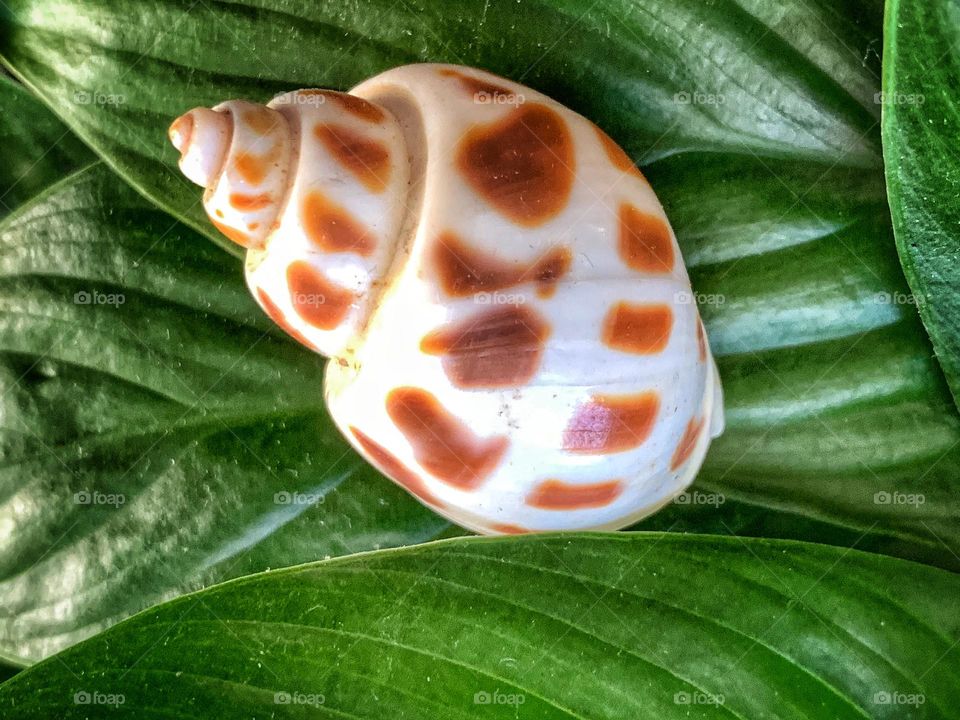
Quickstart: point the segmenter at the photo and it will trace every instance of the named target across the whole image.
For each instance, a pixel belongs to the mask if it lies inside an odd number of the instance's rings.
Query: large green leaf
[[[457,14],[439,0],[349,4],[115,2],[98,8],[77,0],[7,0],[0,50],[11,67],[138,189],[198,227],[207,227],[198,212],[199,191],[179,178],[164,132],[169,119],[188,107],[237,95],[263,99],[280,90],[312,85],[346,86],[379,69],[417,59],[450,60],[485,66],[547,91],[601,123],[645,164],[678,232],[719,360],[727,394],[728,431],[712,450],[690,503],[671,506],[644,527],[772,535],[854,545],[960,569],[960,508],[954,488],[960,469],[960,423],[900,272],[885,203],[877,114],[881,6],[876,2],[647,0],[640,2],[457,3]],[[30,465],[17,482],[30,486],[16,500],[53,524],[17,524],[16,554],[41,562],[30,572],[15,564],[6,632],[20,655],[37,658],[162,597],[226,576],[371,546],[398,544],[453,530],[406,499],[349,453],[332,471],[303,469],[299,477],[305,488],[358,472],[370,480],[339,486],[346,499],[309,513],[285,525],[264,519],[277,479],[241,460],[242,482],[222,474],[225,456],[250,457],[221,432],[215,461],[206,449],[168,478],[161,467],[197,430],[183,431],[161,455],[123,478],[123,484],[185,498],[144,526],[134,513],[104,515],[95,534],[74,528],[48,557],[43,554],[71,522],[49,489],[77,486],[60,466]],[[56,242],[45,258],[50,265],[87,251],[84,267],[145,283],[159,276],[177,279],[177,294],[243,309],[243,327],[266,327],[248,300],[241,300],[240,267],[222,258],[198,279],[190,274],[212,252],[178,224],[164,237],[171,221],[120,194],[137,219],[115,210],[113,191],[96,193],[73,220],[105,244],[77,247],[74,229],[53,216],[36,220]],[[262,384],[246,399],[223,398],[229,418],[254,416],[252,449],[276,453],[277,464],[302,462],[302,449],[316,443],[331,462],[344,447],[305,386],[320,383],[317,362],[296,347],[271,340],[256,355],[276,369],[272,391]],[[135,391],[116,389],[107,422],[83,413],[81,450],[105,445],[96,465],[127,466],[113,430],[139,421]],[[217,371],[246,360],[232,324],[210,334],[206,362]],[[179,378],[153,363],[131,343],[123,356],[140,384],[160,372],[160,395],[183,396]],[[109,345],[71,381],[76,395],[99,397],[117,351]],[[183,338],[181,306],[151,315],[125,304],[126,324]],[[22,399],[36,425],[59,427],[59,403],[42,401],[43,376]],[[220,561],[209,574],[196,535],[220,554],[227,535],[248,551],[234,567]],[[230,497],[219,515],[195,499],[211,475],[224,480],[209,492]],[[30,258],[25,237],[13,232],[12,268]],[[123,250],[131,242],[144,249],[157,240],[168,255]],[[105,309],[100,332],[126,332]],[[186,559],[171,574],[163,563],[172,553]],[[26,369],[46,347],[24,349]],[[97,571],[74,574],[80,556]],[[253,501],[250,487],[268,488]],[[30,332],[7,334],[24,343]],[[348,542],[335,541],[349,527]]]
[[[101,165],[72,177],[12,215],[0,227],[0,417],[0,654],[38,659],[158,601],[222,579],[272,567],[436,537],[447,525],[351,454],[322,408],[322,360],[265,331],[270,325],[248,295],[231,257],[145,202]]]
[[[507,540],[468,539],[373,553],[244,578],[156,607],[27,671],[0,687],[0,707],[20,718],[214,717],[219,718],[617,718],[778,718],[782,719],[955,718],[960,698],[960,575],[891,558],[802,543],[645,533],[641,534],[546,536]]]
[[[960,3],[955,0],[928,0],[924,2],[889,0],[887,8],[883,94],[884,112],[883,131],[888,183],[897,244],[907,277],[917,297],[919,309],[956,399],[960,403],[960,151],[956,145],[960,134],[960,108],[956,92],[960,61]]]
[[[93,161],[94,156],[44,105],[18,84],[0,74],[0,145],[3,149],[3,162],[0,166],[0,218],[4,217],[12,210],[69,172]]]

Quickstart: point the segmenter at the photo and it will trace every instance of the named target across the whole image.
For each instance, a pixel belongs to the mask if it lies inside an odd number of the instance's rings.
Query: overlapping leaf
[[[960,403],[960,152],[956,143],[960,133],[956,87],[960,64],[960,4],[954,0],[933,0],[926,2],[889,1],[887,11],[884,77],[884,151],[897,244],[906,274],[918,300],[919,309],[956,399]]]
[[[94,156],[41,102],[22,87],[0,75],[0,145],[3,149],[3,161],[0,165],[0,218],[4,217],[12,210],[71,171],[94,161]]]
[[[0,688],[0,708],[21,718],[263,717],[438,718],[783,718],[953,718],[960,699],[960,611],[954,600],[960,591],[960,576],[922,565],[825,546],[726,537],[644,534],[545,536],[509,540],[463,539],[348,558],[244,578],[152,609],[27,671]]]

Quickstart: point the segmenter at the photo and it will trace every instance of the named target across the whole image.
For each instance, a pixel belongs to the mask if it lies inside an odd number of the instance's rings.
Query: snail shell
[[[247,249],[246,276],[251,291],[266,313],[299,342],[328,357],[325,400],[341,432],[371,463],[434,510],[464,526],[483,533],[624,527],[664,505],[690,485],[711,442],[724,428],[720,381],[673,231],[652,188],[622,150],[593,123],[534,90],[476,69],[421,63],[389,70],[345,93],[304,89],[279,96],[265,106],[237,100],[191,111],[175,121],[170,131],[184,175],[205,188],[204,207],[217,228]]]

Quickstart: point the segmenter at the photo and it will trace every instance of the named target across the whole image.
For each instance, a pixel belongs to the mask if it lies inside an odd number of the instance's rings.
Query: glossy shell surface
[[[246,272],[250,290],[266,312],[295,339],[329,357],[324,392],[330,412],[345,436],[370,462],[433,509],[463,526],[485,533],[624,527],[668,502],[690,484],[723,420],[721,385],[673,231],[652,188],[625,153],[593,123],[534,90],[482,71],[449,65],[411,65],[390,70],[345,93],[306,89],[277,97],[266,107],[234,100],[213,109],[229,122],[190,111],[170,129],[186,175],[206,187],[205,206],[213,221],[248,249]]]

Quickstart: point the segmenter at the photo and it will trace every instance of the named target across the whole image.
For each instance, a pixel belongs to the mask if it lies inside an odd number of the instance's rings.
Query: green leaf
[[[0,706],[22,718],[172,717],[271,718],[662,718],[954,718],[960,698],[960,575],[889,558],[805,543],[645,533],[545,536],[506,540],[466,539],[362,555],[244,578],[156,607],[15,677],[0,688]]]
[[[0,220],[17,207],[68,173],[94,161],[94,156],[46,107],[21,86],[5,77],[0,75],[0,107],[4,108],[0,116],[0,147],[4,148],[4,161],[0,166]]]
[[[435,538],[448,525],[381,477],[348,449],[322,407],[322,360],[267,332],[270,324],[249,297],[232,258],[153,207],[100,165],[75,175],[8,218],[0,228],[0,522],[0,653],[28,660],[41,658],[155,602],[224,579],[276,566]]]
[[[713,448],[693,493],[643,524],[644,528],[769,535],[855,545],[960,570],[960,509],[955,490],[960,468],[960,422],[902,276],[891,233],[880,158],[878,89],[881,7],[876,1],[647,0],[636,2],[459,3],[455,14],[441,0],[297,5],[275,0],[211,4],[115,2],[99,7],[77,0],[7,0],[0,51],[11,68],[140,191],[198,227],[210,229],[199,210],[200,191],[179,177],[165,133],[168,121],[188,107],[238,96],[265,99],[277,92],[305,86],[347,86],[385,67],[418,60],[445,60],[483,66],[544,90],[600,123],[644,163],[679,235],[725,383],[728,430]],[[43,559],[31,580],[19,580],[6,631],[26,656],[41,657],[157,599],[221,577],[381,544],[393,545],[456,530],[421,510],[349,452],[335,469],[370,481],[347,484],[350,499],[323,507],[325,527],[305,519],[277,527],[261,521],[276,480],[244,464],[242,494],[228,478],[221,487],[235,505],[215,515],[193,495],[237,448],[223,436],[218,463],[208,470],[205,455],[165,480],[164,492],[187,497],[138,539],[136,523],[105,522],[97,543],[71,549],[86,538],[83,529],[65,537],[62,555]],[[261,384],[250,403],[280,402],[273,428],[306,416],[287,436],[259,423],[252,447],[291,461],[310,443],[345,450],[302,377],[320,386],[317,362],[302,350],[271,340],[263,360],[298,369],[275,371],[277,401]],[[243,326],[267,327],[243,295],[239,266],[218,255],[218,267],[198,280],[188,275],[210,250],[178,224],[165,268],[157,271],[179,281],[176,297],[197,297],[199,281],[206,301],[244,308]],[[189,573],[191,538],[180,540],[181,526],[212,528],[231,522],[247,529],[244,562],[209,579],[202,561]],[[81,213],[107,229],[110,243],[153,242],[168,229],[168,218],[155,212],[152,229],[111,215],[113,189]],[[48,529],[20,523],[14,556],[42,558],[70,520]],[[46,492],[69,484],[62,469],[37,466],[24,481],[34,512],[47,514]],[[127,305],[128,325],[183,337],[181,308],[144,319]],[[92,574],[74,575],[72,554],[115,544],[136,548],[119,557],[107,553]],[[120,274],[138,255],[91,248],[87,265]],[[243,356],[229,324],[227,346],[217,334],[207,363],[218,370]],[[57,425],[58,403],[39,403],[27,394],[33,423]],[[154,487],[164,458],[124,478],[123,482]],[[131,347],[125,357],[145,379],[162,370]],[[170,545],[189,558],[173,577],[162,567]],[[154,253],[126,272],[152,283]],[[126,389],[113,395],[118,426],[129,425],[125,403]],[[99,386],[86,375],[75,379],[76,392],[98,397]],[[131,577],[148,589],[116,607]],[[84,449],[99,436],[95,417],[85,415]],[[330,528],[355,532],[363,541],[336,544]],[[323,483],[328,474],[303,471],[301,488]],[[56,225],[60,246],[73,248],[63,224]],[[97,373],[114,351],[109,348],[93,362]],[[44,591],[39,601],[25,599],[35,586]],[[264,481],[272,490],[249,499]],[[63,619],[60,602],[78,611]],[[26,350],[28,366],[42,349]]]
[[[960,565],[960,528],[956,481],[960,474],[960,423],[899,268],[893,246],[881,175],[809,163],[771,163],[765,159],[684,154],[654,164],[648,173],[676,227],[724,382],[727,431],[713,445],[694,488],[705,496],[685,495],[692,503],[663,512],[641,526],[645,528],[732,532],[817,540],[896,554],[957,569]]]
[[[889,1],[887,6],[883,95],[884,108],[883,131],[887,179],[898,250],[911,288],[915,294],[920,312],[956,400],[960,404],[960,209],[960,154],[956,141],[960,133],[955,81],[960,70],[960,4],[954,0],[930,0],[926,2]]]

